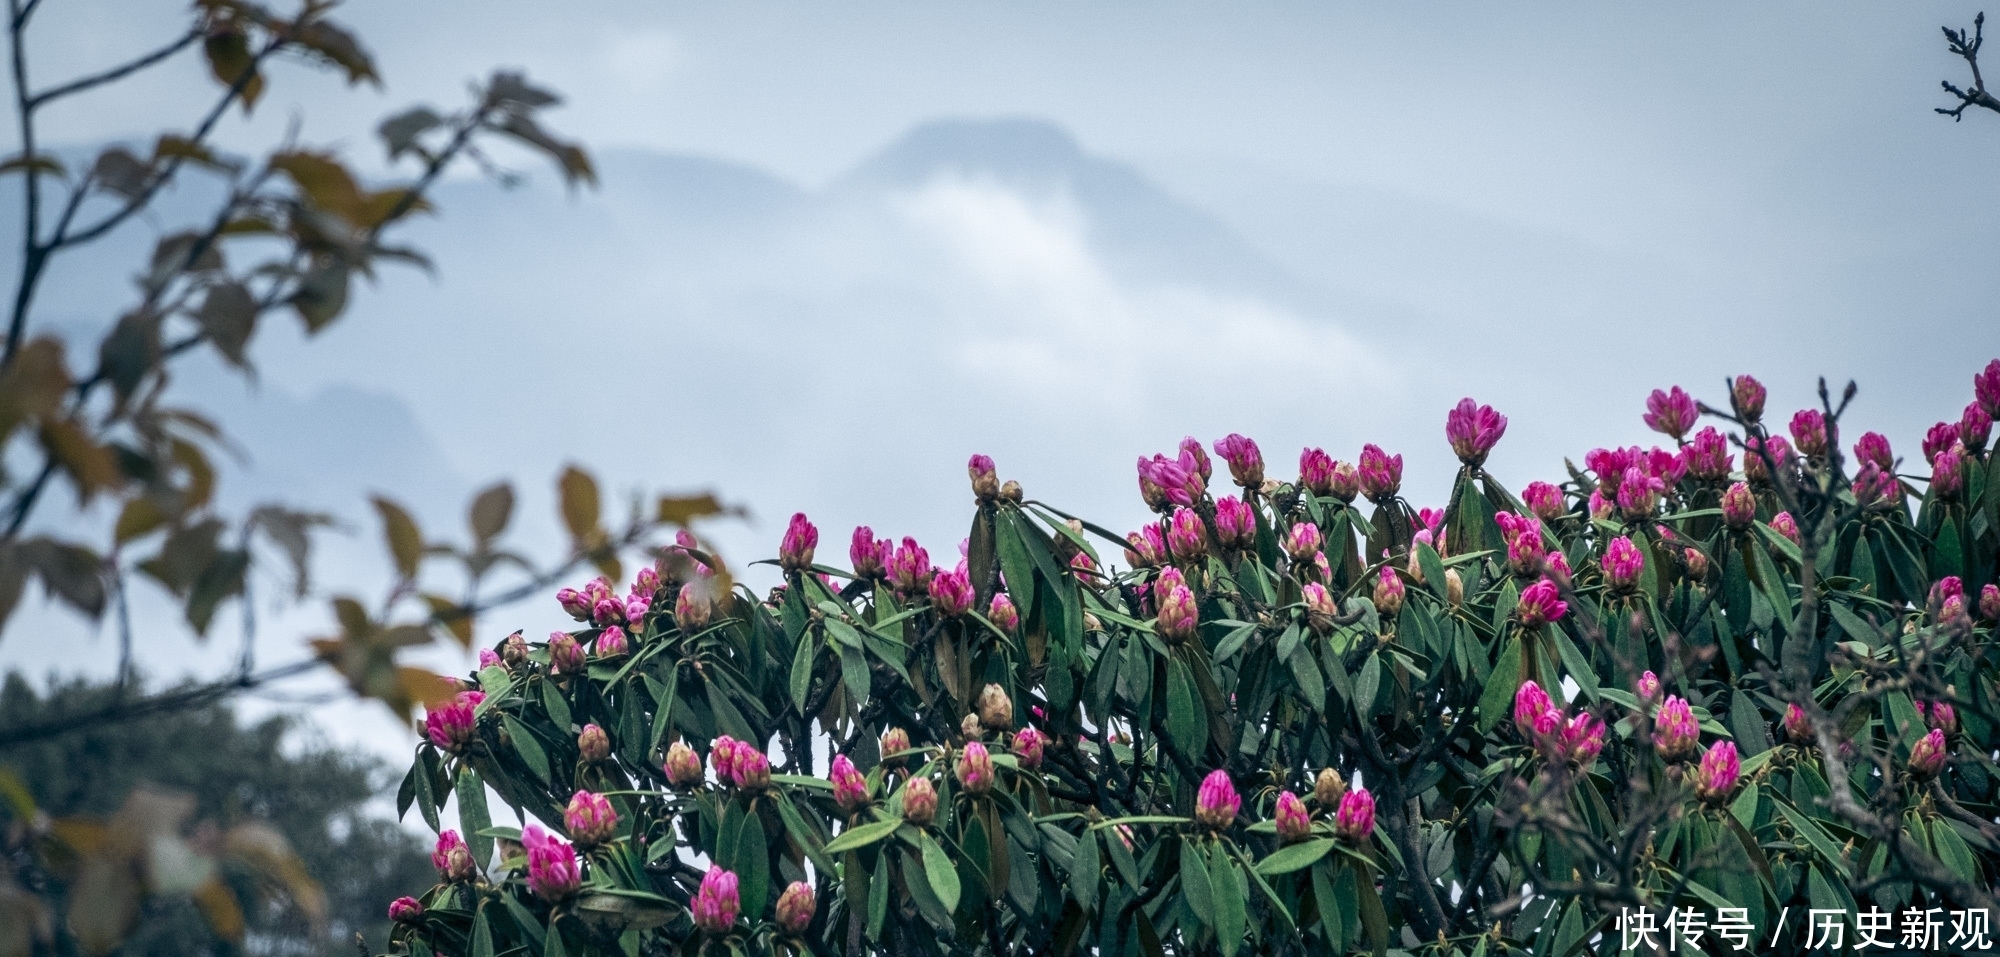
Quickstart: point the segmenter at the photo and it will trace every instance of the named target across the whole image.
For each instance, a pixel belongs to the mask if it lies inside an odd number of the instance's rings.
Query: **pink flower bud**
[[[974,454],[969,459],[967,469],[976,500],[982,503],[991,503],[999,498],[1000,488],[993,459],[983,454]]]
[[[421,920],[424,910],[422,904],[413,897],[404,896],[396,899],[388,906],[388,918],[397,924],[414,924]]]
[[[1278,837],[1282,843],[1295,843],[1310,837],[1311,827],[1309,816],[1304,804],[1297,795],[1289,791],[1279,793],[1274,810],[1274,821]]]
[[[958,780],[967,792],[975,794],[983,793],[991,789],[995,779],[992,759],[984,745],[976,741],[967,743],[955,769]]]
[[[1522,591],[1516,610],[1516,616],[1523,626],[1530,629],[1539,627],[1543,624],[1560,620],[1567,613],[1567,604],[1559,596],[1559,589],[1546,578],[1530,585]]]
[[[1512,539],[1507,542],[1507,555],[1509,568],[1516,575],[1523,578],[1530,578],[1540,574],[1544,568],[1545,540],[1538,523],[1531,522],[1525,527],[1520,527]]]
[[[1586,711],[1581,711],[1562,724],[1557,744],[1562,757],[1587,769],[1601,751],[1604,743],[1605,725],[1594,715]]]
[[[676,626],[685,634],[697,631],[709,624],[713,611],[713,604],[706,582],[699,579],[682,586],[676,598],[674,614]]]
[[[1164,562],[1168,553],[1159,525],[1155,523],[1150,523],[1127,535],[1128,546],[1125,550],[1125,555],[1129,564],[1136,568],[1156,567]]]
[[[1964,482],[1964,454],[1961,446],[1954,446],[1938,453],[1933,463],[1933,473],[1930,485],[1931,493],[1940,501],[1949,501],[1955,499]]]
[[[1651,702],[1661,693],[1662,685],[1661,681],[1653,671],[1648,670],[1644,672],[1637,682],[1635,690],[1638,699],[1643,703]]]
[[[1043,758],[1044,749],[1048,741],[1048,736],[1032,727],[1025,727],[1014,735],[1010,748],[1017,757],[1019,766],[1025,770],[1032,770],[1039,767]]]
[[[1447,414],[1446,435],[1449,443],[1460,460],[1470,466],[1478,467],[1506,431],[1507,419],[1491,407],[1479,404],[1468,397],[1463,399]]]
[[[1937,581],[1931,588],[1928,598],[1928,603],[1935,607],[1954,599],[1963,599],[1963,582],[1959,576],[1945,576]]]
[[[616,626],[609,626],[600,633],[594,645],[597,657],[608,659],[620,658],[626,655],[629,649],[625,632]]]
[[[1080,582],[1087,583],[1101,580],[1105,577],[1098,570],[1095,562],[1088,553],[1079,551],[1069,560],[1069,566],[1072,572]]]
[[[477,864],[469,848],[456,830],[446,829],[439,835],[430,859],[444,882],[459,882],[472,879],[477,874]]]
[[[851,538],[849,557],[856,579],[868,580],[881,578],[895,549],[894,542],[888,539],[876,540],[870,526],[860,526],[855,529]]]
[[[1546,575],[1555,580],[1567,581],[1574,576],[1565,554],[1560,551],[1550,551],[1544,562],[1544,571]]]
[[[1790,429],[1796,448],[1805,455],[1816,458],[1824,456],[1828,449],[1828,437],[1825,419],[1821,410],[1805,409],[1795,413],[1790,423]]]
[[[1959,436],[1960,424],[1940,422],[1932,426],[1927,432],[1922,445],[1927,464],[1934,464],[1938,454],[1957,445],[1961,445]]]
[[[1200,469],[1206,462],[1205,455],[1197,457],[1197,446],[1191,450],[1184,447],[1180,460],[1171,460],[1157,454],[1150,460],[1142,458],[1139,462],[1141,491],[1149,506],[1157,510],[1170,504],[1184,507],[1189,506],[1206,491],[1206,476]]]
[[[1533,679],[1523,683],[1516,692],[1513,714],[1513,720],[1524,737],[1533,740],[1540,732],[1544,716],[1556,710],[1548,694]]]
[[[887,564],[888,579],[894,589],[902,594],[911,596],[923,593],[927,588],[934,570],[927,552],[911,537],[904,537],[901,545],[890,557]]]
[[[1976,402],[1967,406],[1959,423],[1959,440],[1970,452],[1977,453],[1983,451],[1991,434],[1994,417]]]
[[[663,772],[671,784],[677,788],[688,788],[701,782],[703,775],[700,758],[686,743],[677,741],[668,749],[663,766]]]
[[[559,903],[574,895],[581,885],[581,873],[574,848],[534,824],[529,824],[523,833],[522,842],[527,858],[527,883],[531,891],[546,902]]]
[[[936,817],[937,801],[935,789],[930,780],[924,777],[915,777],[906,782],[902,790],[902,809],[904,820],[919,827],[926,826]]]
[[[1783,727],[1787,738],[1796,744],[1805,745],[1812,743],[1815,736],[1805,712],[1797,703],[1789,703],[1783,721]]]
[[[1212,476],[1212,464],[1201,443],[1191,436],[1186,436],[1179,445],[1177,463],[1192,476],[1197,476],[1204,486]]]
[[[1311,521],[1301,521],[1291,526],[1285,536],[1283,545],[1286,552],[1295,561],[1308,562],[1319,551],[1321,540],[1319,528]]]
[[[1925,714],[1931,727],[1949,735],[1956,731],[1958,724],[1954,706],[1948,702],[1936,702],[1931,704],[1927,712],[1919,702],[1919,712]]]
[[[637,572],[629,594],[629,598],[636,599],[643,599],[649,603],[656,594],[661,584],[660,576],[657,570],[651,567],[642,567]]]
[[[1767,390],[1751,375],[1742,375],[1731,380],[1732,401],[1737,415],[1747,422],[1756,422],[1760,420],[1765,404]]]
[[[454,754],[461,753],[471,744],[475,734],[475,710],[484,698],[483,693],[476,691],[464,691],[457,694],[450,703],[428,708],[426,716],[426,737],[434,746]]]
[[[1538,481],[1532,483],[1524,490],[1522,498],[1529,511],[1545,522],[1552,522],[1562,517],[1566,512],[1562,491],[1555,485],[1545,482]]]
[[[1908,764],[1908,772],[1919,780],[1927,780],[1937,775],[1947,762],[1948,748],[1944,730],[1933,728],[1911,748]]]
[[[1711,803],[1721,803],[1727,800],[1734,790],[1741,776],[1741,761],[1736,747],[1731,741],[1721,741],[1710,748],[1702,757],[1696,777],[1696,792],[1699,797]]]
[[[1374,828],[1375,801],[1366,788],[1356,788],[1347,792],[1341,799],[1335,818],[1335,830],[1339,836],[1354,844],[1362,844],[1368,840]]]
[[[1592,519],[1609,520],[1616,508],[1615,493],[1613,498],[1607,498],[1601,490],[1593,489],[1589,498],[1588,507]]]
[[[1894,507],[1901,504],[1901,488],[1893,474],[1882,469],[1871,461],[1863,465],[1853,480],[1853,490],[1857,503],[1864,507],[1875,506]]]
[[[510,667],[518,666],[528,660],[529,650],[525,639],[518,630],[503,640],[500,649],[500,656],[503,663]]]
[[[625,623],[625,604],[614,597],[608,596],[596,600],[591,620],[594,625],[601,627]]]
[[[1731,528],[1738,529],[1748,528],[1756,519],[1757,504],[1753,493],[1747,483],[1739,482],[1730,486],[1723,494],[1720,501],[1720,506],[1725,524]]]
[[[1879,469],[1886,471],[1893,469],[1894,459],[1890,443],[1886,436],[1872,431],[1863,434],[1853,447],[1856,462],[1862,465],[1873,464]]]
[[[1299,462],[1300,474],[1298,485],[1316,495],[1332,496],[1334,460],[1319,448],[1305,448],[1301,453]]]
[[[1369,500],[1381,504],[1391,499],[1399,492],[1403,464],[1401,455],[1389,456],[1379,447],[1373,444],[1366,444],[1361,453],[1358,472],[1361,490]]]
[[[1658,506],[1665,484],[1662,479],[1650,475],[1638,467],[1630,467],[1625,472],[1618,489],[1616,503],[1626,517],[1636,519],[1650,517]]]
[[[1974,389],[1976,401],[1992,418],[2000,419],[2000,359],[1994,359],[1987,364],[1982,371],[1974,375]]]
[[[2000,620],[2000,585],[1988,583],[1982,588],[1977,606],[1979,614],[1982,619],[1990,623]]]
[[[910,750],[911,744],[908,734],[903,728],[891,727],[884,731],[879,742],[878,748],[885,761],[893,755]]]
[[[1608,585],[1616,592],[1631,592],[1637,588],[1645,563],[1643,551],[1627,536],[1620,536],[1609,543],[1601,564]]]
[[[1711,562],[1706,555],[1698,549],[1690,547],[1683,550],[1683,559],[1687,572],[1688,577],[1693,581],[1698,583],[1706,580]]]
[[[711,768],[719,782],[734,786],[736,779],[736,764],[738,760],[737,740],[724,733],[711,741],[709,760]]]
[[[638,636],[643,634],[645,630],[647,617],[652,609],[650,599],[633,596],[625,600],[624,616],[631,636]]]
[[[771,782],[771,773],[769,760],[763,750],[747,742],[738,742],[735,749],[737,753],[734,766],[734,783],[737,788],[747,791],[760,791],[768,788]]]
[[[1385,566],[1379,572],[1377,582],[1372,591],[1372,601],[1381,616],[1394,616],[1401,610],[1405,597],[1405,586],[1392,568]]]
[[[1017,608],[1005,593],[996,593],[991,600],[987,614],[987,619],[1004,632],[1012,633],[1019,624],[1019,616]]]
[[[1185,585],[1176,585],[1162,592],[1156,583],[1155,591],[1158,596],[1159,606],[1155,629],[1163,636],[1171,640],[1186,641],[1195,635],[1199,622],[1198,611],[1193,593]]]
[[[1796,522],[1788,512],[1781,512],[1774,516],[1770,524],[1772,529],[1789,540],[1795,545],[1801,543],[1801,534]]]
[[[1669,695],[1655,717],[1653,739],[1656,750],[1664,759],[1671,761],[1681,760],[1692,754],[1699,737],[1699,726],[1687,701],[1677,696]]]
[[[1351,503],[1360,492],[1361,485],[1359,472],[1354,465],[1336,461],[1333,465],[1329,485],[1329,493],[1341,502]]]
[[[812,565],[818,538],[817,529],[802,512],[793,515],[781,542],[779,552],[779,562],[782,568],[793,570],[803,569]]]
[[[490,648],[481,648],[478,653],[478,666],[480,670],[501,665],[502,660],[498,652]]]
[[[1255,441],[1239,434],[1232,433],[1214,444],[1215,451],[1228,462],[1233,480],[1239,486],[1245,489],[1255,489],[1260,487],[1264,480],[1264,465],[1260,451]]]
[[[583,650],[573,636],[565,632],[552,632],[547,645],[551,670],[559,674],[573,674],[583,672],[585,664],[585,658]]]
[[[803,934],[811,923],[816,911],[816,897],[811,886],[803,881],[791,883],[781,895],[776,903],[776,919],[780,928],[788,934],[796,935]]]
[[[1331,595],[1323,584],[1316,582],[1309,582],[1302,587],[1302,598],[1309,614],[1324,618],[1336,617],[1339,612]]]
[[[865,778],[845,754],[837,754],[832,759],[829,778],[833,785],[834,798],[843,809],[851,813],[864,807],[869,803],[870,798]]]
[[[962,563],[952,571],[935,573],[929,584],[928,590],[934,609],[941,615],[948,618],[955,618],[963,615],[971,606],[975,595],[966,566]]]
[[[1216,830],[1223,830],[1229,827],[1240,810],[1241,800],[1227,772],[1218,768],[1205,778],[1198,790],[1195,817],[1199,823]]]
[[[1590,450],[1584,457],[1586,467],[1597,476],[1599,491],[1614,497],[1626,470],[1637,466],[1642,455],[1641,450],[1636,447],[1626,448],[1602,448]]]
[[[1346,783],[1334,768],[1329,767],[1324,769],[1316,776],[1313,794],[1316,802],[1323,808],[1335,808],[1347,791]]]
[[[1752,437],[1745,440],[1745,454],[1744,471],[1747,480],[1758,485],[1773,481],[1769,466],[1759,449],[1768,450],[1771,459],[1781,470],[1791,467],[1793,452],[1790,443],[1782,436],[1772,435],[1763,440]]]
[[[739,880],[737,875],[712,864],[690,902],[690,911],[698,929],[713,936],[725,936],[734,928],[740,911]]]
[[[1254,546],[1256,529],[1256,517],[1252,506],[1242,499],[1231,496],[1224,496],[1216,500],[1216,529],[1218,537],[1225,548],[1241,550]]]
[[[594,601],[575,589],[565,588],[557,592],[556,597],[562,608],[578,621],[590,620],[594,606]]]
[[[584,760],[592,762],[603,761],[610,755],[611,744],[607,734],[600,726],[594,723],[587,723],[579,734],[577,740],[578,749]]]
[[[1004,730],[1012,727],[1014,711],[1013,704],[1005,690],[999,684],[986,684],[977,698],[976,707],[982,724],[989,729]]]
[[[618,816],[608,799],[601,795],[589,791],[579,790],[574,793],[564,812],[564,824],[572,840],[580,846],[589,847],[607,843],[615,836]]]
[[[1646,402],[1647,411],[1641,418],[1650,429],[1680,440],[1694,425],[1699,414],[1694,399],[1676,384],[1670,391],[1653,390]]]
[[[1206,554],[1207,540],[1205,527],[1200,517],[1191,508],[1179,507],[1174,510],[1169,522],[1166,537],[1169,551],[1178,562],[1196,562]]]
[[[1704,427],[1694,438],[1687,448],[1686,466],[1689,473],[1704,481],[1717,482],[1727,479],[1732,468],[1732,459],[1727,440],[1722,433],[1711,427]]]

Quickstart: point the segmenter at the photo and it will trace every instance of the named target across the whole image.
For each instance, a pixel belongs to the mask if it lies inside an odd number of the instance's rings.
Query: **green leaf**
[[[769,851],[761,818],[754,810],[743,816],[741,825],[736,832],[736,845],[729,858],[739,878],[742,913],[761,918],[769,890]]]
[[[1311,865],[1325,856],[1337,842],[1333,839],[1321,838],[1284,847],[1257,863],[1256,869],[1260,874],[1275,875],[1292,872]]]
[[[799,637],[789,676],[789,689],[794,707],[802,716],[809,696],[810,687],[818,644],[818,640],[808,632]]]
[[[1332,953],[1346,953],[1346,932],[1342,918],[1340,902],[1336,897],[1333,885],[1328,875],[1332,867],[1318,867],[1313,870],[1311,878],[1314,896],[1327,946]]]
[[[1420,568],[1424,574],[1426,587],[1441,601],[1447,600],[1448,596],[1443,564],[1433,547],[1429,543],[1418,542],[1415,546]]]
[[[1177,658],[1170,659],[1167,671],[1167,733],[1174,746],[1191,761],[1199,761],[1203,753],[1207,732],[1205,716],[1198,706],[1194,689],[1185,665]]]
[[[567,734],[571,730],[572,720],[570,710],[561,690],[554,681],[544,678],[541,682],[540,696],[544,709],[559,733]]]
[[[1357,717],[1365,726],[1374,714],[1373,706],[1379,693],[1382,667],[1380,654],[1370,653],[1355,679],[1355,708]]]
[[[1210,864],[1211,889],[1216,916],[1216,932],[1224,957],[1234,957],[1240,946],[1247,927],[1246,905],[1241,880],[1231,859],[1219,844],[1212,848]]]
[[[546,753],[539,742],[526,726],[510,715],[502,715],[502,721],[515,750],[543,784],[550,783],[550,767]]]
[[[1479,704],[1479,729],[1482,734],[1489,733],[1509,710],[1522,682],[1522,651],[1520,639],[1510,639],[1502,653],[1482,693]]]
[[[1360,901],[1360,916],[1370,949],[1376,957],[1385,957],[1389,938],[1389,927],[1384,907],[1371,878],[1363,874],[1358,876],[1356,884]]]
[[[485,868],[492,859],[492,839],[481,834],[491,825],[483,783],[476,772],[469,766],[461,766],[457,780],[456,793],[461,828],[478,867]]]
[[[891,835],[903,822],[899,819],[894,818],[867,824],[849,827],[826,845],[825,852],[830,855],[864,847],[877,842]]]
[[[495,952],[492,931],[485,910],[482,906],[477,912],[474,920],[470,951],[471,957],[494,957]]]
[[[1195,841],[1183,840],[1179,853],[1182,890],[1197,918],[1213,928],[1216,918],[1210,874],[1204,857]]]
[[[1078,904],[1087,912],[1092,908],[1099,879],[1100,870],[1097,835],[1087,829],[1078,840],[1071,870],[1069,883],[1070,889]]]
[[[947,912],[955,912],[960,898],[961,887],[956,867],[944,851],[926,832],[920,838],[921,849],[924,866],[931,887]]]

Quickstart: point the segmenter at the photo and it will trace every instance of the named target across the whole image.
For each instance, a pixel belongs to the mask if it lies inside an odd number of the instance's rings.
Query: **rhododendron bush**
[[[1761,946],[1805,909],[1988,908],[2000,865],[1995,766],[2000,465],[1987,449],[2000,392],[2000,359],[1977,374],[1970,406],[1897,452],[1882,434],[1847,435],[1849,390],[1788,418],[1766,413],[1764,387],[1742,375],[1705,406],[1679,387],[1654,392],[1642,414],[1659,447],[1599,448],[1532,483],[1485,470],[1508,419],[1469,398],[1448,413],[1444,436],[1462,464],[1449,485],[1405,490],[1401,457],[1369,444],[1352,465],[1306,448],[1294,477],[1239,434],[1140,460],[1137,489],[1157,520],[1124,535],[1029,497],[982,455],[969,463],[974,509],[960,558],[856,528],[842,563],[806,516],[794,516],[776,553],[784,584],[765,595],[718,586],[717,559],[686,537],[628,584],[597,580],[557,595],[577,627],[488,649],[455,704],[434,708],[398,802],[438,830],[438,884],[395,903],[396,951],[459,954],[841,953],[1568,953],[1614,950],[1614,922],[1629,908],[1741,909]],[[522,830],[491,825],[488,787],[532,822]]]

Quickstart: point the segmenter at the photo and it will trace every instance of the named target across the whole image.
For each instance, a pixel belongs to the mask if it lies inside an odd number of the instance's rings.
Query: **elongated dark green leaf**
[[[1336,843],[1333,839],[1322,838],[1291,845],[1282,848],[1257,863],[1256,870],[1264,875],[1276,875],[1292,872],[1311,865],[1326,855]]]
[[[818,644],[812,634],[802,634],[798,641],[789,676],[789,689],[794,708],[803,714],[810,692],[810,687]]]
[[[1070,875],[1069,887],[1078,904],[1087,911],[1093,906],[1100,874],[1097,835],[1086,830],[1078,840]]]
[[[1515,695],[1522,683],[1523,654],[1519,638],[1510,639],[1502,652],[1480,697],[1478,722],[1481,733],[1488,733],[1508,713]]]
[[[893,818],[848,828],[826,845],[825,852],[830,855],[867,846],[891,835],[903,822],[899,819]]]
[[[550,767],[546,753],[529,729],[511,715],[503,715],[502,720],[514,748],[538,779],[545,784],[550,782]]]
[[[1210,857],[1211,890],[1214,900],[1216,934],[1224,957],[1234,957],[1241,945],[1247,926],[1247,912],[1242,883],[1243,878],[1237,871],[1234,862],[1220,845],[1212,846]]]
[[[559,732],[567,734],[571,730],[572,724],[570,709],[559,687],[551,680],[543,679],[541,683],[541,698],[543,706],[553,724]]]
[[[956,866],[942,848],[929,834],[924,834],[920,840],[923,861],[930,885],[939,902],[947,912],[955,912],[960,898],[961,888]]]
[[[1196,917],[1206,925],[1213,927],[1216,920],[1211,878],[1206,859],[1199,846],[1194,841],[1184,841],[1180,849],[1180,874],[1183,892]]]
[[[481,834],[491,825],[484,785],[479,776],[470,766],[460,768],[456,789],[460,822],[466,840],[474,856],[475,863],[482,869],[489,864],[492,853],[492,839]]]

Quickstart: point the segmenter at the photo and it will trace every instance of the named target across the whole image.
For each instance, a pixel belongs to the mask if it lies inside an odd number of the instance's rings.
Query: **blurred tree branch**
[[[1962,120],[1965,109],[1976,106],[2000,113],[2000,102],[1986,91],[1977,55],[1983,43],[1983,11],[1975,16],[1974,25],[1969,36],[1967,30],[1942,27],[1951,54],[1964,58],[1971,72],[1972,83],[1969,89],[1962,89],[1949,81],[1941,81],[1943,90],[1958,98],[1960,103],[1954,108],[1936,108],[1934,112],[1950,116],[1956,121]]]

